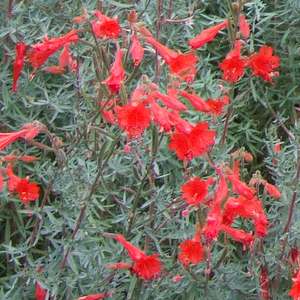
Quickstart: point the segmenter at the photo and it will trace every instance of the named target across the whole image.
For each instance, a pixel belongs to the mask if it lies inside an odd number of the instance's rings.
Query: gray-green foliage
[[[6,16],[7,0],[0,3],[1,79],[1,131],[16,130],[25,123],[37,120],[47,125],[49,131],[61,138],[64,144],[59,157],[50,152],[38,150],[19,141],[10,148],[27,154],[39,156],[39,161],[29,165],[19,165],[19,175],[29,175],[44,188],[50,190],[46,204],[41,210],[38,202],[27,208],[5,191],[1,194],[0,213],[0,299],[33,299],[35,280],[51,291],[54,299],[76,299],[79,295],[113,290],[113,299],[135,299],[136,278],[127,272],[106,270],[105,264],[127,259],[120,246],[110,239],[101,236],[103,232],[123,233],[127,230],[131,208],[150,160],[154,141],[159,133],[152,127],[140,140],[133,142],[131,154],[124,153],[125,138],[115,126],[108,126],[100,119],[97,103],[97,81],[91,56],[91,49],[87,46],[72,46],[73,54],[80,60],[80,79],[71,73],[60,76],[50,75],[40,70],[29,82],[30,69],[25,67],[20,80],[18,94],[11,93],[12,69],[15,42],[22,40],[29,44],[37,42],[45,35],[54,36],[70,30],[72,18],[80,14],[82,5],[90,11],[96,8],[96,1],[23,0],[14,2],[12,18]],[[278,270],[281,236],[293,190],[300,188],[294,184],[297,155],[297,144],[289,138],[279,123],[283,122],[299,140],[295,105],[299,104],[300,60],[300,12],[299,1],[286,0],[270,1],[255,0],[246,2],[245,11],[253,30],[249,44],[251,50],[256,50],[264,43],[272,46],[281,59],[280,76],[270,85],[248,74],[238,83],[228,133],[226,149],[217,144],[213,152],[214,159],[219,162],[228,160],[230,151],[243,146],[254,154],[254,163],[248,167],[247,180],[258,168],[268,180],[277,184],[283,193],[278,203],[261,194],[271,224],[269,234],[264,243],[264,258],[243,251],[238,243],[229,244],[225,258],[208,281],[204,275],[205,263],[192,269],[198,281],[176,261],[178,243],[193,234],[193,215],[186,219],[180,216],[181,202],[173,202],[179,195],[179,187],[183,183],[182,166],[168,150],[168,138],[162,138],[154,165],[155,189],[146,181],[141,190],[138,201],[139,208],[130,239],[135,245],[144,246],[145,238],[149,239],[148,251],[159,253],[165,265],[165,272],[160,280],[144,283],[141,299],[239,299],[259,299],[259,265],[264,260],[268,265],[271,280]],[[190,18],[191,22],[161,24],[160,40],[171,48],[188,51],[187,40],[203,29],[228,16],[227,1],[206,1],[176,0],[164,1],[163,16],[168,19],[181,19]],[[200,58],[199,70],[194,86],[197,92],[204,97],[219,97],[218,85],[223,83],[218,65],[229,49],[227,34],[223,32],[215,41],[196,51]],[[148,27],[155,33],[156,1],[108,1],[102,1],[106,15],[118,15],[121,24],[126,25],[126,16],[129,9],[136,9]],[[126,88],[128,94],[135,87],[141,74],[146,74],[151,79],[155,76],[154,54],[148,51],[137,75]],[[291,280],[291,273],[284,260],[280,263],[281,285],[277,295],[278,299],[286,299]],[[205,177],[213,173],[204,160],[198,159],[189,167],[192,174]],[[87,203],[84,219],[73,241],[71,236],[81,208]],[[213,267],[218,262],[226,246],[220,240],[213,249]],[[300,227],[294,221],[289,238],[288,248],[297,243]],[[275,157],[272,147],[279,139],[283,141],[283,151]],[[167,81],[166,67],[162,67],[160,82],[160,88],[165,88]],[[214,126],[218,131],[218,143],[223,130],[223,119],[218,119]],[[170,279],[179,272],[186,277],[177,285]],[[88,196],[100,168],[101,172],[94,194]],[[61,268],[62,257],[69,248],[70,252],[65,268]],[[195,121],[204,117],[192,112],[188,117]],[[41,134],[37,140],[49,145],[47,137]],[[132,72],[132,64],[128,63],[127,72]],[[93,42],[92,37],[85,34],[84,38]],[[102,69],[103,80],[106,71]],[[49,60],[55,62],[56,56]],[[295,221],[299,214],[296,210]],[[38,267],[44,270],[38,273]],[[149,212],[152,208],[154,217]]]

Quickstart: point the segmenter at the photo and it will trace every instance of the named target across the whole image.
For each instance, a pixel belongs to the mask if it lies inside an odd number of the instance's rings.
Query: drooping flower
[[[66,34],[56,38],[51,38],[45,37],[43,42],[32,45],[28,51],[28,57],[29,61],[34,68],[38,68],[42,66],[49,57],[51,56],[65,45],[71,43],[77,43],[78,39],[79,39],[77,30],[72,29],[74,30],[72,30]]]
[[[280,59],[277,55],[273,55],[273,51],[272,47],[269,47],[264,45],[259,49],[258,53],[255,53],[250,56],[249,61],[249,66],[252,70],[252,74],[255,76],[261,77],[263,80],[271,82],[273,78],[279,76],[279,74],[275,69],[279,68],[280,63]]]
[[[88,17],[88,13],[86,8],[83,8],[82,10],[82,14],[73,18],[72,21],[73,23],[80,24],[86,21]]]
[[[270,291],[269,280],[268,271],[266,266],[262,266],[260,270],[259,283],[260,281],[260,296],[262,300],[270,300],[271,298]]]
[[[276,186],[269,183],[265,181],[264,182],[264,187],[267,193],[272,197],[276,199],[279,199],[281,197],[281,193]]]
[[[216,132],[214,130],[210,130],[207,122],[200,122],[194,127],[193,127],[190,133],[185,133],[176,131],[171,137],[169,146],[170,150],[175,151],[177,157],[181,160],[191,160],[196,157],[204,154],[208,152],[210,148],[214,145]]]
[[[76,72],[77,68],[77,63],[76,59],[73,58],[71,54],[69,44],[66,44],[63,49],[60,55],[59,60],[59,66],[63,68],[64,68],[68,67],[72,72]]]
[[[140,105],[134,106],[130,104],[125,105],[121,107],[116,107],[117,118],[119,127],[125,131],[129,138],[134,138],[139,137],[150,124],[150,111],[141,103]]]
[[[20,43],[17,43],[15,49],[16,55],[15,60],[13,66],[13,82],[12,89],[15,93],[17,90],[17,83],[23,68],[25,58],[26,50],[27,46],[22,42],[18,42]]]
[[[281,143],[276,143],[273,148],[274,153],[276,153],[277,154],[281,152]]]
[[[245,15],[241,14],[240,13],[239,20],[239,29],[242,36],[246,39],[248,39],[250,35],[250,28],[249,24],[246,19]]]
[[[46,67],[43,69],[45,72],[57,75],[61,75],[62,74],[65,72],[65,68],[57,65],[53,65],[55,66],[50,66]]]
[[[243,230],[237,229],[229,226],[223,225],[221,226],[222,230],[228,234],[232,239],[243,244],[245,246],[249,246],[254,240],[254,236],[250,233],[248,233]]]
[[[97,20],[92,21],[92,25],[93,31],[96,37],[99,38],[117,39],[119,36],[121,32],[121,28],[120,26],[117,18],[110,18],[101,13],[98,9],[94,13],[97,19]]]
[[[162,266],[157,254],[150,255],[146,255],[143,251],[133,245],[125,239],[123,235],[117,234],[115,238],[127,251],[129,256],[133,262],[131,270],[135,274],[139,277],[145,280],[151,280],[159,277],[161,272]]]
[[[177,133],[190,134],[193,128],[193,125],[179,116],[181,115],[177,112],[179,111],[171,111],[173,112],[169,112],[169,118],[172,124],[175,128]]]
[[[39,283],[40,282],[36,282],[35,285],[35,300],[45,300],[47,295],[47,290],[42,287]]]
[[[198,59],[194,53],[190,52],[182,54],[170,49],[159,42],[155,39],[152,35],[144,26],[138,29],[144,36],[147,42],[155,48],[159,54],[165,61],[168,65],[170,69],[171,73],[181,78],[187,82],[192,82],[196,74],[196,66]]]
[[[243,76],[245,72],[245,69],[247,65],[247,60],[241,56],[241,42],[242,41],[238,40],[235,43],[234,48],[229,52],[224,60],[219,65],[220,68],[223,72],[223,79],[231,83],[233,83],[239,81]]]
[[[42,128],[41,126],[43,126],[38,122],[34,122],[32,123],[26,124],[18,131],[7,133],[0,133],[0,150],[2,150],[20,138],[24,138],[26,140],[31,140],[37,135],[38,135]]]
[[[133,34],[131,38],[131,45],[130,52],[132,59],[134,63],[134,66],[138,66],[141,62],[144,56],[144,49],[141,45],[141,44],[136,35],[137,34]]]
[[[197,230],[193,239],[186,240],[182,242],[179,246],[180,251],[178,255],[179,260],[185,268],[191,264],[196,265],[203,261],[204,257],[204,252],[203,247],[201,241],[201,234],[200,230]]]
[[[112,294],[110,293],[99,293],[95,294],[92,294],[84,296],[79,297],[77,300],[98,300],[107,298],[112,296]]]
[[[210,111],[210,107],[209,106],[204,99],[203,99],[195,94],[191,94],[183,90],[184,91],[180,91],[180,94],[189,101],[192,106],[198,111],[205,112],[203,113],[207,113]]]
[[[289,293],[289,297],[290,296],[295,300],[299,300],[300,298],[300,270],[298,270],[295,274],[292,279],[293,285],[292,283],[292,287]]]
[[[217,189],[210,209],[207,215],[206,222],[202,230],[203,234],[208,242],[210,242],[218,237],[218,235],[221,229],[222,219],[223,221],[222,207],[222,203],[226,198],[228,193],[228,189],[226,181],[224,176],[222,175],[221,175]]]
[[[224,20],[224,21],[216,25],[211,27],[204,30],[199,34],[188,42],[191,48],[192,47],[194,49],[200,48],[201,47],[207,43],[212,41],[221,30],[225,29],[228,25],[228,20]]]
[[[187,182],[181,186],[182,197],[188,205],[197,206],[202,202],[204,201],[207,196],[208,192],[208,188],[209,184],[204,180],[198,177],[194,177],[190,179]]]
[[[162,93],[158,91],[154,91],[152,94],[155,98],[160,100],[165,106],[171,109],[178,111],[186,111],[187,109],[187,107],[182,103],[173,95],[167,94],[167,95]]]
[[[161,107],[155,102],[154,101],[151,105],[151,111],[153,116],[153,120],[155,124],[157,124],[160,128],[161,131],[169,132],[172,128],[172,123],[169,117],[169,113],[166,109]]]
[[[118,48],[116,54],[115,60],[111,67],[109,77],[105,80],[102,83],[107,85],[108,89],[113,93],[118,93],[121,87],[123,81],[125,77],[125,71],[122,64],[122,58],[123,54],[122,50]]]
[[[252,199],[254,197],[255,193],[256,192],[245,183],[239,180],[238,176],[234,175],[227,175],[227,177],[230,181],[232,184],[232,188],[233,192],[243,196],[248,199]]]

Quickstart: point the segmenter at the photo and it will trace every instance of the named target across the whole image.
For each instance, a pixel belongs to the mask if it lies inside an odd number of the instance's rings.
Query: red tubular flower
[[[37,122],[32,122],[34,123],[25,124],[19,131],[7,133],[0,133],[0,150],[2,150],[6,148],[6,147],[14,142],[20,138],[23,138],[27,140],[31,140],[37,135],[38,135],[41,130],[41,124]]]
[[[39,187],[36,183],[31,182],[30,183],[28,179],[21,179],[16,186],[15,191],[22,202],[26,205],[31,201],[36,201],[37,199],[38,201],[40,188]]]
[[[199,122],[191,131],[190,133],[184,133],[176,131],[171,137],[169,146],[170,150],[175,151],[177,157],[181,160],[191,160],[196,157],[204,154],[209,151],[210,148],[214,145],[216,132],[214,130],[210,130],[207,122]]]
[[[141,45],[141,44],[138,39],[136,35],[134,33],[131,38],[131,44],[130,53],[134,63],[134,66],[138,66],[141,62],[144,56],[144,49]]]
[[[153,119],[155,123],[159,126],[162,131],[168,132],[170,131],[172,127],[172,123],[169,117],[169,112],[164,108],[160,107],[157,103],[153,102],[151,105],[151,111],[153,115]]]
[[[178,254],[178,258],[184,267],[186,267],[191,264],[195,265],[200,263],[204,258],[204,252],[203,247],[200,240],[201,236],[200,230],[197,230],[193,239],[186,240],[184,241],[179,245],[180,253]]]
[[[272,47],[264,46],[262,46],[259,50],[259,52],[257,53],[252,54],[249,59],[249,66],[252,70],[252,74],[255,76],[261,77],[263,80],[272,82],[273,77],[279,76],[279,73],[273,70],[278,68],[280,64],[280,59],[278,56],[271,54],[274,52],[273,51]]]
[[[122,59],[123,53],[121,49],[117,49],[115,60],[111,67],[109,77],[104,81],[102,83],[107,85],[107,86],[111,92],[112,93],[118,93],[121,87],[121,85],[125,77],[125,72],[123,68],[122,61]]]
[[[120,262],[116,263],[111,263],[106,265],[105,267],[112,270],[126,270],[131,269],[132,265],[128,263]]]
[[[110,18],[101,13],[98,9],[94,13],[97,18],[97,20],[92,21],[92,25],[93,31],[96,37],[98,38],[102,38],[117,39],[119,36],[121,32],[121,28],[120,26],[117,18]]]
[[[250,27],[244,15],[242,13],[239,18],[239,27],[241,35],[246,39],[248,39],[250,35]]]
[[[192,106],[198,111],[205,112],[203,113],[207,113],[210,111],[210,107],[206,102],[205,100],[198,96],[194,94],[190,94],[185,91],[180,91],[180,94],[189,101]]]
[[[119,127],[125,131],[129,138],[134,138],[139,137],[150,124],[150,111],[144,107],[143,103],[135,106],[128,104],[124,106],[120,107],[116,107],[117,118]]]
[[[17,83],[20,76],[21,72],[23,68],[26,51],[26,47],[27,47],[23,42],[19,42],[18,44],[17,42],[15,49],[16,55],[15,60],[13,66],[13,82],[12,89],[15,93],[17,90]]]
[[[289,297],[290,296],[295,300],[299,300],[300,298],[300,270],[298,270],[297,274],[296,272],[292,279],[293,282],[292,287],[289,293]]]
[[[269,183],[265,181],[264,184],[265,189],[268,194],[272,197],[276,199],[280,199],[281,195],[281,193],[276,186]]]
[[[281,152],[281,143],[276,143],[274,146],[273,151],[275,151],[273,152],[277,154]]]
[[[239,180],[239,178],[235,175],[227,175],[227,178],[231,181],[232,185],[233,192],[243,196],[249,199],[251,199],[254,197],[255,193],[255,191],[249,187],[248,188],[247,184]]]
[[[243,230],[238,229],[230,227],[231,226],[222,225],[222,230],[228,234],[234,240],[241,243],[245,246],[249,246],[254,240],[254,238],[252,234],[250,233],[248,233]]]
[[[260,281],[260,296],[262,300],[269,300],[271,299],[269,281],[268,271],[267,268],[264,266],[262,266],[260,272],[259,283]]]
[[[194,38],[190,40],[188,42],[191,48],[192,47],[194,49],[200,48],[201,47],[207,43],[212,41],[221,30],[225,29],[228,25],[228,20],[224,20],[224,21],[216,25],[204,30]]]
[[[117,234],[115,238],[127,251],[129,255],[133,262],[132,271],[134,273],[139,277],[145,280],[151,280],[156,278],[160,275],[161,271],[161,263],[159,259],[157,254],[151,255],[147,255],[141,250],[133,245],[125,239],[123,235]]]
[[[171,120],[172,126],[174,126],[177,132],[180,133],[188,134],[192,131],[193,127],[189,122],[180,117],[179,113],[176,111],[171,111],[173,112],[169,112],[169,119]]]
[[[73,30],[62,36],[55,38],[51,38],[45,37],[43,42],[36,44],[31,46],[28,52],[28,58],[31,64],[34,68],[38,68],[43,65],[48,58],[60,49],[65,45],[71,43],[76,43],[79,39],[77,31],[73,29]]]
[[[43,69],[45,72],[57,75],[60,75],[64,73],[65,72],[65,68],[64,67],[53,65],[55,66],[50,66],[46,67]]]
[[[221,229],[222,219],[223,219],[222,212],[222,201],[227,198],[228,193],[228,189],[226,181],[224,176],[222,175],[221,175],[218,187],[216,191],[214,199],[210,210],[207,215],[206,222],[206,223],[203,228],[203,235],[205,236],[206,240],[210,242],[218,237],[218,235]]]
[[[92,294],[84,296],[79,297],[77,300],[98,300],[107,298],[112,296],[112,294],[110,293],[99,293],[95,294]]]
[[[208,192],[208,185],[207,181],[201,179],[201,178],[197,177],[193,177],[184,184],[181,187],[182,197],[188,205],[197,206],[204,201],[207,196]]]
[[[166,95],[158,91],[156,91],[152,93],[152,95],[153,97],[160,100],[165,106],[171,109],[178,111],[186,111],[187,109],[188,108],[175,97],[176,96],[170,95]]]
[[[196,64],[198,60],[197,56],[193,53],[189,52],[184,54],[178,53],[172,50],[158,42],[146,28],[142,27],[140,31],[145,37],[146,41],[156,49],[159,54],[165,61],[169,66],[171,73],[179,77],[187,82],[193,82],[196,72]]]
[[[42,287],[39,283],[40,282],[36,282],[35,287],[35,300],[45,300],[47,295],[47,290],[43,288]]]
[[[69,44],[65,45],[60,55],[59,60],[59,66],[63,68],[68,67],[72,72],[76,72],[77,68],[77,62],[72,56],[70,51]]]
[[[234,47],[227,55],[223,62],[219,64],[220,69],[223,71],[223,79],[231,83],[233,83],[239,81],[243,76],[247,65],[247,61],[245,58],[241,57],[241,41],[237,40],[235,43]]]

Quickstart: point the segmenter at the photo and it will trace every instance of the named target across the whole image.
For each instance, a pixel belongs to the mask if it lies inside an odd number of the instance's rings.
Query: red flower
[[[194,38],[190,40],[188,42],[191,48],[192,47],[194,49],[200,48],[201,47],[207,43],[212,41],[221,30],[225,29],[228,25],[228,20],[224,20],[224,21],[216,25],[204,30]]]
[[[248,39],[250,35],[250,27],[244,15],[242,13],[239,18],[239,28],[242,36],[246,39]]]
[[[266,46],[262,46],[259,50],[259,52],[257,53],[252,54],[249,59],[249,65],[252,70],[253,75],[256,76],[260,77],[266,81],[272,81],[273,77],[275,77],[279,75],[279,73],[273,70],[278,68],[280,64],[280,59],[277,55],[272,55],[273,51],[274,50],[270,47]]]
[[[221,176],[213,201],[211,208],[207,215],[206,222],[203,229],[203,234],[209,242],[217,238],[220,230],[221,230],[222,218],[223,220],[222,211],[222,201],[226,199],[228,193],[228,189],[226,181],[224,176]]]
[[[55,66],[50,66],[46,67],[43,69],[45,72],[57,75],[60,75],[64,73],[65,72],[65,68],[64,67],[53,65]]]
[[[266,267],[264,266],[262,266],[260,272],[259,283],[260,281],[260,296],[262,300],[269,300],[271,299],[270,290],[269,282],[268,271]]]
[[[40,282],[36,282],[35,287],[35,300],[45,300],[47,295],[47,290],[42,288],[42,286],[38,283]]]
[[[31,46],[29,51],[28,53],[28,57],[31,64],[34,68],[38,68],[43,65],[48,58],[60,49],[65,45],[71,43],[75,43],[77,42],[79,38],[76,30],[73,29],[73,30],[62,36],[55,38],[51,38],[45,37],[43,42],[36,44]]]
[[[172,124],[175,128],[178,133],[181,133],[188,134],[192,131],[193,127],[189,122],[181,118],[178,112],[179,111],[171,111],[173,112],[169,112],[169,119],[171,120]]]
[[[298,272],[294,275],[292,280],[293,282],[292,288],[291,289],[289,293],[289,297],[290,296],[295,300],[299,300],[300,298],[300,270],[298,270]]]
[[[204,258],[204,254],[203,247],[200,240],[201,235],[199,230],[197,230],[193,239],[186,240],[182,242],[179,246],[180,252],[178,256],[179,261],[181,262],[184,267],[186,267],[190,264],[191,264],[195,265],[200,263]]]
[[[224,106],[225,106],[230,103],[229,97],[228,96],[224,96],[223,98],[217,100],[211,99],[207,100],[206,103],[209,107],[210,109],[209,113],[216,116],[220,116],[223,112],[224,110]]]
[[[38,135],[42,128],[40,123],[36,122],[32,122],[34,123],[25,124],[19,131],[7,133],[0,133],[0,150],[2,150],[6,148],[6,147],[20,138],[23,138],[27,140],[31,140],[37,135]]]
[[[133,245],[125,239],[123,235],[117,234],[115,238],[127,251],[129,255],[133,262],[132,271],[134,273],[139,277],[145,280],[151,280],[156,278],[160,275],[161,271],[161,263],[159,259],[157,254],[151,255],[147,255],[141,250]]]
[[[210,148],[214,145],[216,132],[214,130],[210,130],[207,122],[199,122],[191,131],[190,133],[184,133],[176,131],[171,137],[169,146],[170,150],[175,151],[177,155],[180,160],[191,160],[196,157],[204,154],[209,151]]]
[[[274,146],[273,151],[275,151],[273,152],[277,154],[281,152],[281,143],[276,143]]]
[[[101,13],[99,10],[96,10],[95,13],[94,13],[98,20],[92,21],[92,25],[93,31],[94,33],[97,38],[104,38],[117,39],[119,36],[121,32],[121,28],[120,26],[117,18],[110,18]]]
[[[77,62],[72,56],[69,48],[69,44],[65,45],[60,55],[59,60],[59,66],[63,68],[68,67],[72,72],[76,72],[77,68]]]
[[[198,111],[205,112],[203,113],[207,113],[210,111],[210,107],[206,102],[205,100],[198,96],[194,94],[190,94],[185,91],[180,91],[181,95],[188,100],[193,107]]]
[[[110,293],[98,293],[96,294],[92,294],[84,296],[79,297],[77,300],[97,300],[104,299],[108,297],[111,297],[112,294]]]
[[[150,123],[150,113],[148,109],[144,107],[143,103],[140,104],[136,106],[129,104],[121,107],[117,107],[116,109],[119,127],[124,130],[127,134],[129,138],[134,138],[138,137],[143,133],[145,129],[149,127]]]
[[[146,28],[142,27],[140,31],[145,37],[146,41],[153,46],[164,60],[169,65],[171,73],[181,78],[187,82],[193,82],[196,72],[196,64],[198,59],[196,55],[190,52],[182,54],[174,51],[165,46],[158,42]]]
[[[241,42],[239,39],[237,42],[236,40],[234,47],[227,55],[223,62],[219,64],[220,69],[223,71],[223,79],[229,82],[233,83],[238,81],[243,77],[247,63],[246,59],[242,58],[241,55]]]
[[[17,90],[17,82],[20,76],[21,72],[23,68],[26,50],[26,46],[27,47],[23,42],[20,42],[16,44],[16,48],[15,49],[16,55],[15,60],[13,66],[13,84],[12,89],[15,93]]]
[[[202,178],[196,177],[191,178],[191,179],[181,186],[182,197],[186,202],[186,203],[190,205],[197,206],[202,202],[204,201],[207,196],[208,192],[208,185],[207,181],[200,179]]]
[[[39,186],[35,183],[27,181],[29,180],[27,179],[20,179],[15,188],[15,191],[18,195],[20,199],[24,204],[28,204],[30,201],[34,201],[38,200],[39,196],[39,192],[40,190]]]
[[[151,105],[151,110],[153,115],[153,119],[156,124],[159,125],[160,129],[163,131],[169,132],[170,131],[172,127],[172,123],[169,117],[169,112],[164,108],[160,107],[157,103],[153,102]]]
[[[281,193],[277,188],[276,186],[269,183],[265,181],[264,182],[264,186],[267,193],[272,197],[276,199],[279,199],[281,197]]]
[[[254,240],[254,238],[252,234],[250,233],[248,233],[243,230],[238,229],[230,227],[231,226],[222,225],[222,230],[232,237],[232,239],[236,241],[241,243],[246,246],[250,245]]]
[[[251,199],[254,197],[255,193],[255,191],[249,187],[248,188],[247,184],[239,180],[238,176],[234,175],[228,175],[227,178],[231,181],[232,185],[233,192],[243,196],[249,199]]]
[[[144,56],[144,49],[141,45],[136,35],[134,33],[131,38],[131,43],[130,53],[132,57],[134,64],[134,66],[138,66],[141,62]]]
[[[187,107],[182,103],[172,94],[172,90],[171,89],[171,94],[166,95],[158,91],[153,92],[152,94],[155,98],[160,100],[165,106],[171,109],[178,111],[186,111],[187,109]],[[168,91],[169,93],[169,90]]]
[[[116,57],[114,62],[111,67],[109,77],[104,81],[102,83],[106,84],[109,89],[112,93],[118,93],[121,87],[121,85],[125,77],[125,72],[123,68],[122,62],[122,58],[123,54],[121,49],[117,49]]]

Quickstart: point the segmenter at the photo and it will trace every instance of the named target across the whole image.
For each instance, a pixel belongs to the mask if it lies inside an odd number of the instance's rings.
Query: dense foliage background
[[[13,59],[15,42],[22,40],[29,44],[37,42],[46,35],[53,37],[71,30],[73,17],[81,14],[83,5],[90,12],[99,6],[107,15],[119,17],[120,23],[126,27],[128,10],[134,9],[152,32],[159,30],[159,40],[171,48],[186,51],[188,47],[186,41],[204,28],[229,16],[228,1],[200,1],[180,0],[151,1],[147,0],[131,1],[24,0],[12,2],[12,10],[10,15],[8,1],[0,1],[1,96],[0,132],[18,130],[24,124],[38,119],[64,144],[51,143],[46,135],[39,135],[38,141],[49,146],[42,150],[22,142],[14,144],[13,150],[40,157],[37,163],[19,165],[19,175],[23,177],[28,175],[42,186],[43,192],[40,200],[27,208],[6,192],[0,195],[0,299],[34,299],[34,285],[37,280],[50,291],[53,299],[75,299],[81,295],[113,290],[113,299],[259,299],[260,291],[259,277],[262,264],[267,267],[274,299],[287,299],[293,271],[287,264],[289,250],[298,244],[300,230],[296,170],[299,163],[300,43],[300,2],[295,0],[247,1],[244,12],[253,27],[250,42],[254,51],[262,44],[271,45],[281,59],[280,76],[270,84],[246,75],[237,85],[232,103],[226,145],[219,145],[225,119],[216,120],[215,128],[218,132],[217,144],[211,155],[217,162],[228,161],[230,152],[242,147],[253,154],[255,161],[245,167],[243,175],[246,180],[258,169],[266,179],[278,186],[282,193],[280,201],[273,200],[262,192],[261,197],[270,222],[269,233],[264,242],[264,251],[245,252],[241,245],[233,242],[225,245],[220,239],[213,249],[213,274],[208,278],[204,275],[205,263],[188,272],[176,260],[178,243],[194,234],[194,217],[181,217],[182,202],[178,201],[180,185],[184,182],[182,165],[168,150],[168,138],[159,136],[154,126],[140,139],[132,143],[132,152],[124,153],[125,138],[120,130],[103,122],[98,109],[99,94],[91,49],[83,44],[71,48],[80,63],[80,76],[69,73],[57,76],[38,71],[33,79],[29,80],[30,69],[26,68],[20,81],[18,94],[11,93]],[[138,199],[138,216],[129,231],[131,243],[159,253],[164,262],[166,272],[160,279],[142,284],[127,272],[107,270],[105,264],[124,260],[122,248],[113,240],[103,236],[103,232],[127,233],[132,212],[132,205]],[[222,82],[218,65],[229,50],[228,35],[222,33],[219,39],[198,50],[200,61],[199,68],[193,88],[205,97],[219,97]],[[162,88],[166,86],[166,68],[156,71],[153,50],[146,46],[146,56],[141,66],[126,87],[124,94],[130,94],[143,73],[152,80],[156,80]],[[209,175],[210,167],[202,159],[191,162],[190,172],[202,176]],[[292,227],[284,233],[291,201],[295,196],[297,201],[293,209]],[[148,170],[153,151],[157,151],[156,157],[150,181]],[[86,208],[78,232],[73,235],[82,207]],[[274,144],[282,140],[282,150],[278,155],[273,152]],[[170,279],[177,274],[185,275],[181,282],[175,283]],[[104,45],[109,61],[113,61],[113,55],[108,47]],[[204,117],[192,112],[189,117],[195,121]],[[159,3],[162,5],[159,25],[157,25]],[[128,61],[126,68],[129,75],[132,71],[132,66]],[[70,252],[64,267],[62,262],[66,252]],[[103,81],[106,74],[99,74]],[[140,297],[137,286],[142,290]]]

